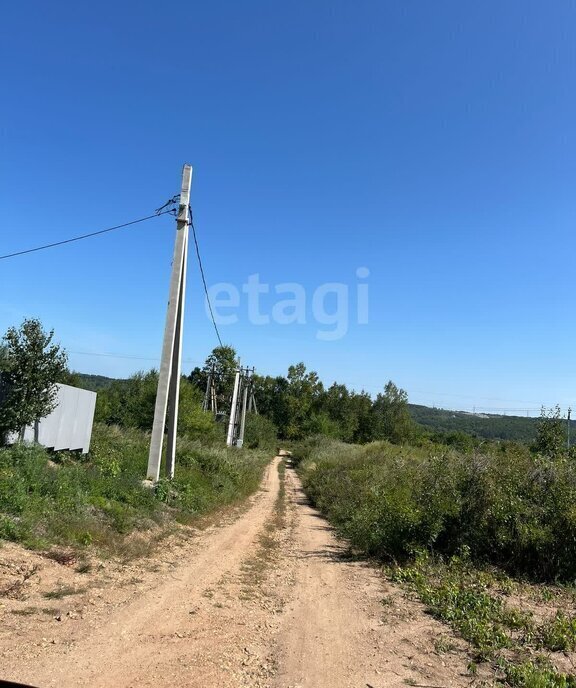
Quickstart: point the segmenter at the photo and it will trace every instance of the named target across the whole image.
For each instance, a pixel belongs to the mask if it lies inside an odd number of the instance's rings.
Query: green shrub
[[[520,663],[502,661],[501,666],[505,676],[506,683],[514,688],[576,688],[576,675],[557,672],[551,664],[544,658],[537,660],[527,660]]]
[[[576,464],[563,456],[554,460],[535,456],[526,448],[515,445],[485,448],[484,452],[461,453],[443,446],[402,447],[382,441],[363,446],[349,445],[324,438],[313,438],[294,447],[295,462],[299,463],[305,489],[313,501],[356,548],[370,555],[385,559],[404,559],[417,549],[427,549],[451,556],[466,546],[474,559],[499,565],[510,571],[541,579],[560,578],[573,580],[576,576]]]
[[[90,454],[84,457],[68,452],[51,453],[37,446],[18,444],[10,448],[0,449],[0,539],[19,541],[31,547],[44,547],[53,543],[113,547],[127,534],[148,524],[163,523],[172,518],[184,521],[250,494],[257,488],[269,453],[247,450],[226,449],[203,445],[197,440],[178,438],[176,479],[171,482],[161,481],[154,492],[141,484],[147,468],[149,436],[140,430],[95,424]]]
[[[555,617],[544,624],[541,630],[541,641],[543,646],[550,651],[561,651],[565,652],[572,651],[576,648],[576,618],[568,616],[562,612],[558,611]]]
[[[275,447],[277,440],[277,429],[273,422],[264,416],[252,413],[247,415],[246,420],[244,445],[249,448],[266,448],[271,449]]]

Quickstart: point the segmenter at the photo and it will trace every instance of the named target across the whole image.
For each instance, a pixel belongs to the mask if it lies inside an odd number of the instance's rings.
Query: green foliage
[[[397,444],[405,443],[411,439],[416,431],[408,409],[408,398],[406,392],[397,386],[390,380],[385,387],[384,394],[378,394],[372,408],[374,432],[374,438],[385,439]]]
[[[467,452],[477,449],[485,440],[532,442],[536,439],[539,420],[535,418],[450,411],[406,403],[406,393],[390,382],[384,392],[374,402],[367,393],[351,391],[343,384],[335,383],[325,390],[315,372],[307,372],[303,363],[291,367],[289,377],[254,376],[257,403],[260,414],[271,420],[278,430],[278,436],[284,440],[296,440],[319,433],[347,442],[366,443],[382,438],[399,443],[410,441],[422,445],[443,445]],[[222,412],[229,409],[237,353],[230,347],[217,347],[207,359],[204,367],[194,369],[189,378],[203,399],[208,375],[214,365],[219,408]],[[118,394],[118,389],[132,383],[124,380],[115,381],[101,376],[74,374],[79,386],[96,391],[104,390],[98,403],[97,417],[106,422],[123,422],[119,415],[104,409],[105,401]],[[576,420],[572,422],[576,437]]]
[[[19,541],[30,547],[45,547],[53,543],[81,546],[94,545],[105,549],[119,547],[124,535],[135,530],[146,530],[174,519],[186,522],[219,506],[238,500],[256,489],[269,453],[245,450],[229,450],[206,446],[180,437],[177,449],[177,473],[175,481],[160,483],[156,493],[142,486],[142,477],[146,472],[149,438],[143,431],[95,424],[90,454],[80,460],[68,452],[50,453],[38,447],[21,444],[0,451],[0,538]]]
[[[277,442],[277,429],[271,420],[262,415],[251,413],[246,415],[246,421],[244,442],[244,446],[250,448],[262,448],[271,449],[275,447]]]
[[[542,645],[547,649],[551,651],[573,651],[576,647],[576,618],[570,617],[559,611],[554,618],[545,623],[541,631],[541,637]]]
[[[278,430],[279,437],[285,439],[287,427],[290,423],[287,393],[288,387],[288,381],[285,377],[279,376],[275,377],[254,375],[253,379],[258,412],[272,421]]]
[[[534,444],[535,451],[545,456],[554,457],[564,452],[566,444],[565,427],[565,422],[561,418],[561,412],[559,406],[550,409],[542,408],[541,415],[537,425],[537,435]]]
[[[535,456],[525,447],[514,445],[484,447],[483,453],[464,454],[444,447],[400,447],[382,441],[360,446],[340,443],[325,439],[308,441],[292,450],[297,460],[304,459],[300,466],[305,487],[309,495],[356,548],[383,559],[405,559],[416,549],[424,548],[451,556],[466,546],[475,560],[489,562],[538,579],[576,579],[576,464],[565,457],[553,460]]]
[[[506,683],[513,688],[576,688],[576,675],[572,674],[566,674],[556,671],[547,658],[539,658],[535,660],[528,660],[518,663],[504,660],[499,663],[504,673]]]
[[[255,394],[259,413],[273,422],[282,440],[297,441],[319,433],[347,442],[364,443],[384,439],[400,444],[407,442],[441,444],[468,452],[477,448],[486,440],[531,442],[536,438],[538,421],[534,418],[470,413],[430,408],[408,403],[406,392],[390,381],[374,401],[366,392],[356,392],[337,382],[325,389],[314,370],[309,372],[303,362],[289,367],[287,376],[254,376]],[[208,375],[213,364],[216,372],[220,409],[228,409],[231,396],[236,352],[230,347],[218,347],[211,353],[202,369],[196,368],[189,378],[204,395]]]
[[[376,437],[376,429],[373,422],[372,411],[372,401],[369,395],[363,392],[359,393],[349,391],[345,385],[334,383],[323,395],[321,406],[322,411],[332,423],[326,430],[321,428],[315,429],[310,434],[318,432],[349,442],[368,442]]]
[[[211,441],[216,441],[219,437],[218,429],[211,414],[202,410],[202,393],[184,376],[181,380],[179,400],[178,433],[190,439],[201,439],[206,442]]]
[[[55,383],[63,381],[67,373],[67,356],[58,344],[53,343],[54,331],[46,333],[38,319],[25,319],[19,328],[10,327],[3,338],[2,354],[0,358],[2,367],[0,371],[2,386],[0,390],[0,439],[8,432],[21,432],[25,427],[46,416],[53,410],[57,391]]]
[[[158,380],[158,374],[154,369],[145,373],[138,373],[125,380],[118,380],[103,388],[98,392],[95,417],[98,422],[148,430],[152,428]],[[191,439],[202,438],[207,441],[218,439],[218,431],[211,415],[201,409],[202,394],[186,377],[182,377],[180,385],[178,428],[178,433]]]
[[[238,365],[238,359],[237,354],[234,348],[230,346],[219,346],[214,349],[206,360],[203,368],[196,367],[189,376],[189,380],[198,390],[203,396],[205,392],[209,376],[213,377],[216,390],[216,398],[219,411],[223,411],[229,414],[235,375]]]
[[[518,687],[550,688],[576,686],[576,676],[559,673],[548,659],[534,653],[544,648],[552,652],[574,650],[574,621],[560,612],[551,620],[538,625],[530,613],[509,605],[500,592],[506,581],[498,571],[473,568],[465,550],[462,556],[454,557],[447,562],[420,552],[409,566],[394,566],[390,571],[393,579],[416,592],[431,614],[445,623],[471,644],[474,654],[474,663],[487,660],[493,662],[495,669],[502,674],[507,685]]]
[[[529,632],[532,626],[530,617],[508,608],[502,599],[491,594],[483,577],[463,564],[459,558],[453,559],[448,565],[432,560],[426,555],[420,555],[411,566],[397,568],[393,573],[393,579],[407,584],[415,590],[433,615],[447,623],[474,647],[476,661],[490,659],[497,650],[509,647],[513,642],[509,631],[523,628]]]
[[[299,363],[288,368],[288,381],[287,396],[288,422],[285,427],[285,434],[288,439],[298,439],[309,434],[307,427],[310,422],[315,411],[319,410],[319,401],[323,391],[323,386],[315,372],[307,372],[304,363]]]
[[[416,427],[412,420],[408,409],[406,393],[391,382],[387,384],[384,392],[373,402],[367,393],[349,391],[345,385],[335,383],[326,390],[315,372],[307,370],[303,362],[289,367],[287,377],[254,376],[257,404],[259,412],[269,418],[278,429],[278,434],[281,439],[293,441],[320,434],[350,442],[367,442],[377,439],[388,439],[397,443],[405,442],[415,434]]]
[[[529,417],[462,412],[428,407],[420,405],[409,404],[410,413],[413,419],[435,442],[446,443],[446,438],[456,433],[472,436],[479,443],[480,439],[513,441],[520,442],[532,442],[536,436],[537,419]]]
[[[99,375],[80,373],[75,373],[78,379],[78,386],[85,389],[97,392],[110,386],[118,380],[115,379]]]
[[[153,422],[155,401],[158,379],[158,374],[154,369],[145,373],[141,372],[135,374],[126,380],[117,380],[107,387],[103,388],[98,392],[95,416],[96,421],[105,423],[150,430]]]

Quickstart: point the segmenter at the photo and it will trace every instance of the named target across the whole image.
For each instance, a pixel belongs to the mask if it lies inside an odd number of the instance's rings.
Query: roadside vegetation
[[[474,561],[496,565],[513,574],[528,576],[538,580],[576,580],[576,462],[564,454],[555,458],[530,451],[528,447],[510,444],[486,446],[481,451],[461,452],[441,445],[421,446],[398,445],[382,442],[354,446],[318,437],[295,448],[295,455],[303,460],[300,467],[306,490],[311,498],[350,542],[361,551],[384,560],[406,560],[414,551],[425,549],[450,557],[466,548]]]
[[[141,430],[95,424],[91,450],[85,457],[66,452],[50,453],[40,447],[21,444],[0,449],[0,538],[23,543],[27,547],[42,549],[55,545],[84,547],[92,545],[105,552],[121,552],[130,534],[147,532],[154,537],[174,523],[189,523],[215,509],[239,501],[257,489],[264,467],[271,457],[267,450],[239,450],[207,445],[184,437],[179,438],[177,453],[178,468],[176,478],[170,482],[162,480],[153,489],[144,487],[142,481],[146,471],[150,435]]]
[[[519,688],[562,688],[576,686],[576,676],[573,672],[574,652],[576,648],[576,617],[573,612],[576,592],[572,586],[537,585],[509,577],[498,568],[472,564],[465,549],[461,555],[446,559],[424,552],[418,553],[409,564],[388,566],[385,570],[391,579],[419,597],[432,615],[449,626],[470,644],[470,661],[468,668],[470,675],[484,681],[491,678],[498,682]]]
[[[22,441],[7,445],[8,434],[13,433],[12,442],[23,436],[23,426],[41,419],[53,409],[57,382],[81,385],[81,377],[68,371],[66,354],[54,340],[54,332],[45,333],[38,320],[25,320],[19,328],[9,328],[0,346],[0,539],[19,542],[28,547],[47,550],[54,546],[85,548],[91,546],[103,553],[127,553],[133,540],[144,538],[150,542],[169,530],[176,523],[190,523],[215,510],[241,500],[256,490],[276,442],[275,428],[267,418],[251,415],[247,420],[245,449],[224,447],[225,417],[218,422],[211,414],[201,410],[202,392],[184,376],[181,386],[175,480],[162,479],[154,486],[144,486],[158,377],[155,370],[139,373],[126,380],[110,381],[100,378],[92,380],[99,386],[96,415],[90,450],[86,455],[65,451],[54,452]]]
[[[533,446],[510,443],[489,443],[460,450],[428,440],[410,444],[381,441],[358,446],[323,437],[310,438],[291,447],[305,488],[312,502],[326,515],[355,551],[378,560],[387,574],[425,604],[429,612],[447,624],[470,644],[470,672],[491,679],[513,686],[532,688],[576,686],[571,663],[576,645],[576,510],[576,463],[572,454],[565,449],[563,422],[556,408],[543,412]]]

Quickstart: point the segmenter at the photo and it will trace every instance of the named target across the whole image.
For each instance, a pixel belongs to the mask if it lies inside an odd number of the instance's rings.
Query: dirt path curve
[[[327,523],[307,503],[296,474],[276,457],[267,470],[260,490],[240,517],[203,532],[180,548],[170,566],[109,587],[95,599],[63,603],[57,617],[41,620],[14,610],[0,635],[0,677],[41,686],[110,686],[119,687],[154,686],[306,688],[380,687],[406,685],[447,686],[466,685],[462,653],[437,654],[433,641],[447,630],[428,617],[416,603],[406,600],[398,589],[388,586],[376,569],[346,557],[346,549],[335,537]]]

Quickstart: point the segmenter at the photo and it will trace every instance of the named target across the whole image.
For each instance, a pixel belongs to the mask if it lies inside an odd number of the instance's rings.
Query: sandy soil
[[[372,687],[415,685],[430,688],[468,685],[466,648],[448,630],[425,614],[422,607],[386,581],[375,568],[349,557],[344,543],[337,540],[327,522],[308,504],[293,469],[279,475],[279,456],[268,467],[260,490],[245,508],[226,513],[204,530],[190,529],[160,544],[153,556],[133,561],[94,562],[88,571],[72,558],[61,557],[60,563],[10,544],[0,549],[0,678],[39,686],[156,686],[309,688]]]

